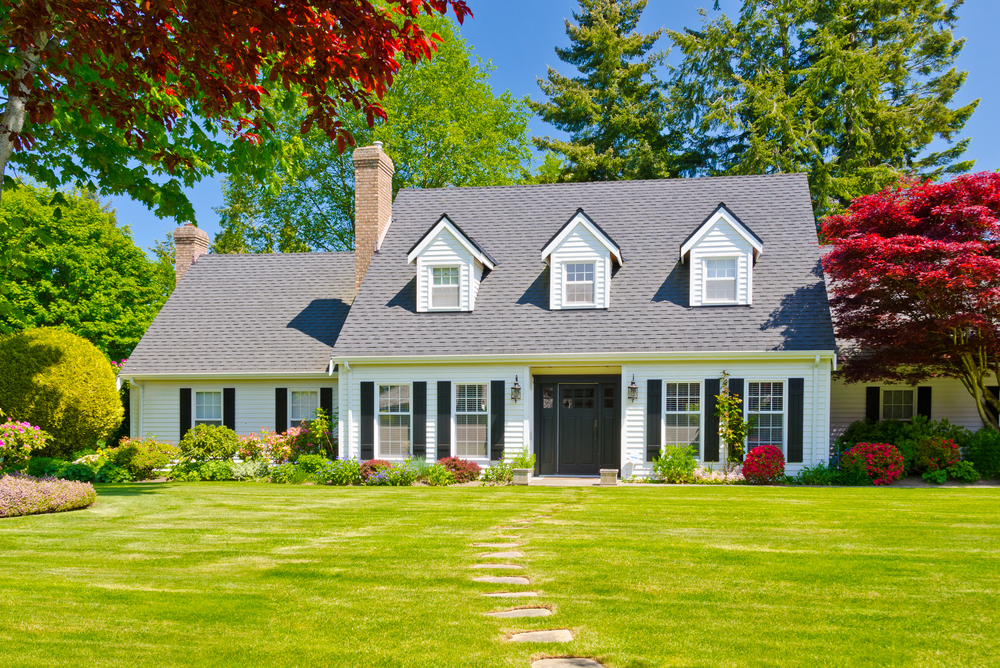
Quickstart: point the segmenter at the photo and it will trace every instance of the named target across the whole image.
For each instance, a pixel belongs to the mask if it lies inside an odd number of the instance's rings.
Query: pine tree
[[[656,68],[664,62],[664,54],[652,50],[664,31],[643,34],[635,32],[647,0],[580,0],[581,11],[572,13],[576,24],[566,21],[566,31],[571,41],[571,47],[554,49],[560,60],[577,68],[580,76],[566,77],[550,67],[546,78],[537,80],[549,102],[532,102],[532,109],[545,121],[570,134],[570,142],[546,137],[534,138],[536,147],[565,157],[560,181],[599,181],[666,177],[670,175],[670,161],[667,155],[667,140],[662,134],[664,100],[662,84],[656,77]]]
[[[670,131],[686,138],[687,174],[748,174],[803,171],[809,173],[816,215],[840,211],[855,197],[876,192],[905,174],[932,178],[969,171],[974,162],[961,159],[970,140],[957,138],[979,101],[955,108],[952,104],[967,75],[953,67],[965,41],[952,36],[960,0],[812,0],[744,0],[736,23],[724,15],[710,21],[704,12],[702,29],[668,33],[684,56],[670,78]],[[939,152],[928,148],[938,138],[951,144]]]

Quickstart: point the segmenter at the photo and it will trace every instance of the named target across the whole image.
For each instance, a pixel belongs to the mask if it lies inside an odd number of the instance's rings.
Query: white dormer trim
[[[718,222],[725,222],[747,242],[753,250],[753,259],[755,263],[763,251],[763,241],[746,226],[733,212],[728,209],[724,203],[720,203],[713,213],[708,216],[703,222],[682,244],[680,250],[680,260],[683,265],[690,252]]]
[[[427,233],[412,247],[407,256],[408,263],[413,264],[421,254],[434,240],[442,230],[447,230],[474,258],[489,270],[493,270],[496,265],[495,261],[480,247],[473,241],[456,225],[450,219],[447,214],[443,214],[436,224],[429,229]]]
[[[552,253],[578,226],[582,226],[608,250],[611,256],[619,265],[623,264],[622,254],[619,246],[598,227],[587,215],[580,207],[576,212],[563,226],[541,251],[541,261],[548,263]]]

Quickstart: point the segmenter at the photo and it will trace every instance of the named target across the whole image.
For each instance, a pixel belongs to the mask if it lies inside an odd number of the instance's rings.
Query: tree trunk
[[[27,105],[34,82],[34,73],[40,63],[41,55],[49,40],[48,32],[36,32],[35,37],[35,44],[25,51],[18,51],[20,63],[14,74],[14,78],[9,91],[7,104],[0,119],[0,200],[2,200],[3,184],[6,168],[14,149],[14,138],[23,130]]]
[[[983,359],[986,355],[985,351],[981,355],[964,354],[960,356],[961,363],[960,368],[961,375],[960,380],[974,400],[983,425],[996,431],[1000,431],[1000,424],[990,411],[1000,412],[1000,401],[986,387],[986,376],[989,370],[987,365],[977,363],[976,357]]]

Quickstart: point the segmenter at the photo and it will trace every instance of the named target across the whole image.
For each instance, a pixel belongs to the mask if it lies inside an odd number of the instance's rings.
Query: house
[[[240,433],[292,427],[321,407],[337,412],[341,456],[360,459],[459,456],[482,464],[533,451],[539,475],[591,475],[606,467],[643,475],[663,444],[694,444],[703,463],[725,461],[713,407],[723,373],[757,423],[749,444],[774,444],[785,452],[790,473],[828,457],[833,373],[838,361],[806,176],[801,174],[400,191],[392,202],[392,162],[378,142],[356,150],[356,252],[227,256],[207,254],[208,236],[190,225],[176,230],[178,286],[121,373],[132,382],[131,431],[175,442],[196,423],[226,424]]]

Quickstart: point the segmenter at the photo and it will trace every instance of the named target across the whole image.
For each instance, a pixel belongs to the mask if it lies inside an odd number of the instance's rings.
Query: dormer
[[[609,308],[610,303],[610,289],[612,270],[623,262],[620,247],[579,208],[543,248],[540,258],[550,266],[550,306],[552,310]]]
[[[763,241],[721,202],[713,213],[682,243],[680,250],[680,261],[689,265],[691,306],[733,305],[751,305],[753,294],[753,268],[763,249]]]
[[[417,312],[452,311],[473,311],[478,290],[485,271],[495,269],[496,262],[477,242],[462,231],[445,213],[408,252],[408,262],[416,265],[417,283]]]

